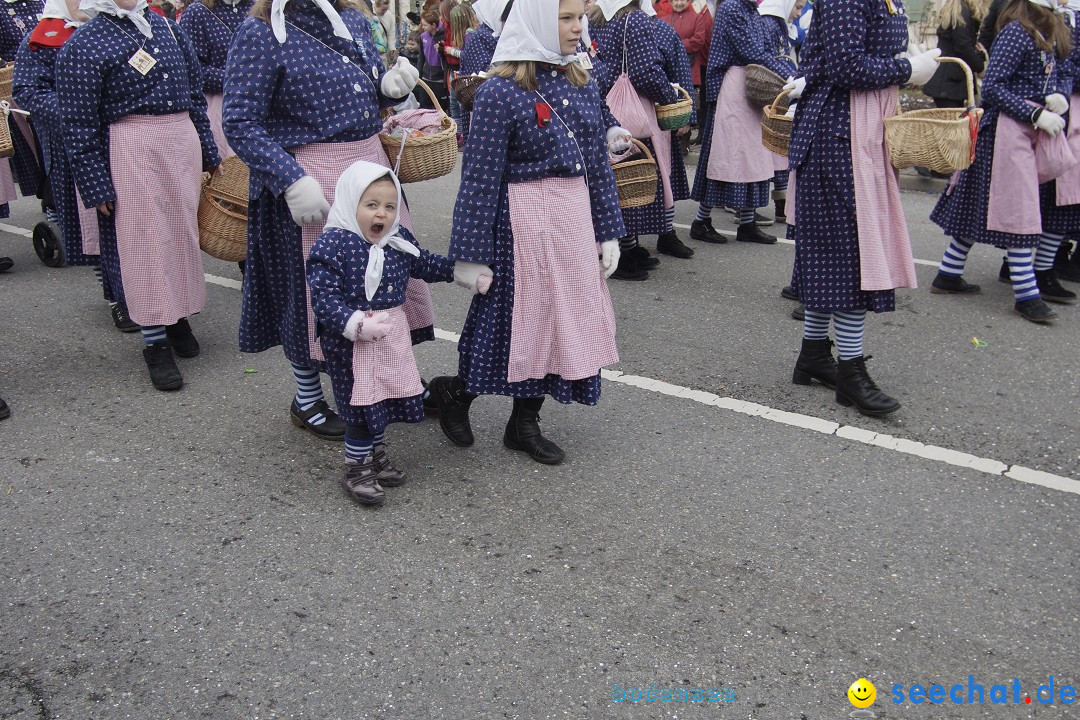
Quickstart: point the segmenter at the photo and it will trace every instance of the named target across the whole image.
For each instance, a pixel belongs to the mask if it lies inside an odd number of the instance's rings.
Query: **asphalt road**
[[[1080,686],[1077,516],[1080,511],[1079,307],[1063,307],[1054,326],[1033,326],[1012,313],[1011,289],[996,281],[999,251],[975,248],[967,278],[985,287],[979,297],[937,296],[923,289],[900,292],[897,313],[870,318],[867,340],[873,377],[905,406],[889,420],[869,419],[836,404],[828,391],[789,383],[801,331],[778,292],[789,278],[793,246],[701,245],[692,261],[665,258],[648,283],[612,282],[621,353],[598,407],[545,405],[543,427],[568,453],[564,465],[546,468],[501,447],[500,434],[511,404],[504,398],[481,398],[474,406],[475,447],[454,448],[432,423],[390,428],[391,451],[412,479],[376,511],[351,504],[337,485],[342,446],[316,440],[289,425],[286,412],[294,384],[280,352],[246,356],[235,348],[240,300],[236,267],[207,258],[208,304],[192,322],[204,353],[180,364],[187,385],[178,393],[157,393],[147,379],[139,337],[117,333],[88,269],[46,269],[14,228],[30,229],[40,216],[24,199],[0,228],[0,254],[15,257],[15,270],[0,277],[0,392],[14,412],[0,430],[0,719],[669,718],[838,719],[853,711],[846,688],[861,676],[877,685],[877,718],[1080,718],[1061,698],[1062,685]],[[445,250],[457,180],[453,176],[408,188],[421,240],[432,250]],[[936,196],[908,181],[904,199],[916,258],[938,261],[945,239],[926,219]],[[893,686],[963,684],[963,704],[893,703]],[[459,331],[469,300],[459,288],[433,286],[442,338]],[[455,370],[456,347],[445,338],[416,348],[424,377]],[[727,700],[649,701],[655,692],[699,689]],[[982,704],[967,704],[968,675],[987,692]],[[1053,677],[1057,701],[1044,706],[1034,693]],[[994,684],[1009,684],[1008,705],[990,704]],[[694,207],[681,202],[676,222],[688,226]],[[928,287],[934,268],[918,265],[919,281]],[[718,228],[735,230],[729,215],[716,214]]]

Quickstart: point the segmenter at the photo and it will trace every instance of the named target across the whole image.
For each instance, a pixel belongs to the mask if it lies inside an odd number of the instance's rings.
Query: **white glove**
[[[1043,110],[1033,124],[1037,128],[1045,132],[1052,137],[1056,137],[1065,128],[1066,123],[1063,117],[1047,110]]]
[[[1058,115],[1062,115],[1068,111],[1069,107],[1068,101],[1063,94],[1055,93],[1045,97],[1044,101],[1046,110]]]
[[[791,91],[787,97],[791,101],[799,100],[806,86],[806,77],[801,77],[797,78],[791,77],[782,89]]]
[[[493,277],[493,271],[490,266],[478,263],[456,261],[454,267],[454,282],[474,294],[478,294],[480,291],[478,284],[479,278],[482,276]]]
[[[630,132],[618,126],[608,129],[606,136],[609,153],[614,154],[620,154],[629,150],[632,146],[630,140],[633,136]]]
[[[393,66],[384,73],[380,85],[380,89],[383,95],[390,98],[402,98],[411,93],[419,78],[419,73],[404,56],[399,56]]]
[[[611,240],[600,243],[601,256],[600,261],[601,269],[603,270],[605,278],[609,278],[614,273],[617,268],[621,253],[618,240]]]
[[[367,342],[373,342],[384,337],[392,331],[394,324],[390,317],[388,312],[383,311],[362,319],[357,336],[359,340]]]
[[[305,175],[287,188],[284,192],[284,197],[293,219],[297,225],[322,223],[326,218],[330,210],[330,205],[327,201],[320,185],[312,176]]]
[[[932,78],[937,69],[939,64],[937,59],[941,53],[941,49],[935,49],[913,56],[908,61],[911,67],[911,73],[907,83],[916,86],[922,86]]]

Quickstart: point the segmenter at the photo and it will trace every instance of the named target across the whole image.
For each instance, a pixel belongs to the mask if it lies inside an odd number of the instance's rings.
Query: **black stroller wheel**
[[[43,264],[54,269],[64,265],[64,253],[59,230],[51,223],[47,221],[41,221],[34,226],[32,234],[32,241],[35,252]]]

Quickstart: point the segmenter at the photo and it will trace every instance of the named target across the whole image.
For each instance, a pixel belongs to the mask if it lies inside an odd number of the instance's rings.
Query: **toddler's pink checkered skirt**
[[[412,397],[422,393],[423,389],[412,349],[411,338],[403,306],[398,306],[387,311],[393,323],[393,329],[387,336],[373,342],[359,340],[354,343],[352,371],[354,378],[350,406],[369,406],[387,399]]]

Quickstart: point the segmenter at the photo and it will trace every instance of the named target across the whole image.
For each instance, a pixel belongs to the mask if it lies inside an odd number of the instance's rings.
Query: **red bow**
[[[551,108],[544,102],[536,102],[535,105],[538,127],[543,128],[548,126],[551,121]]]

